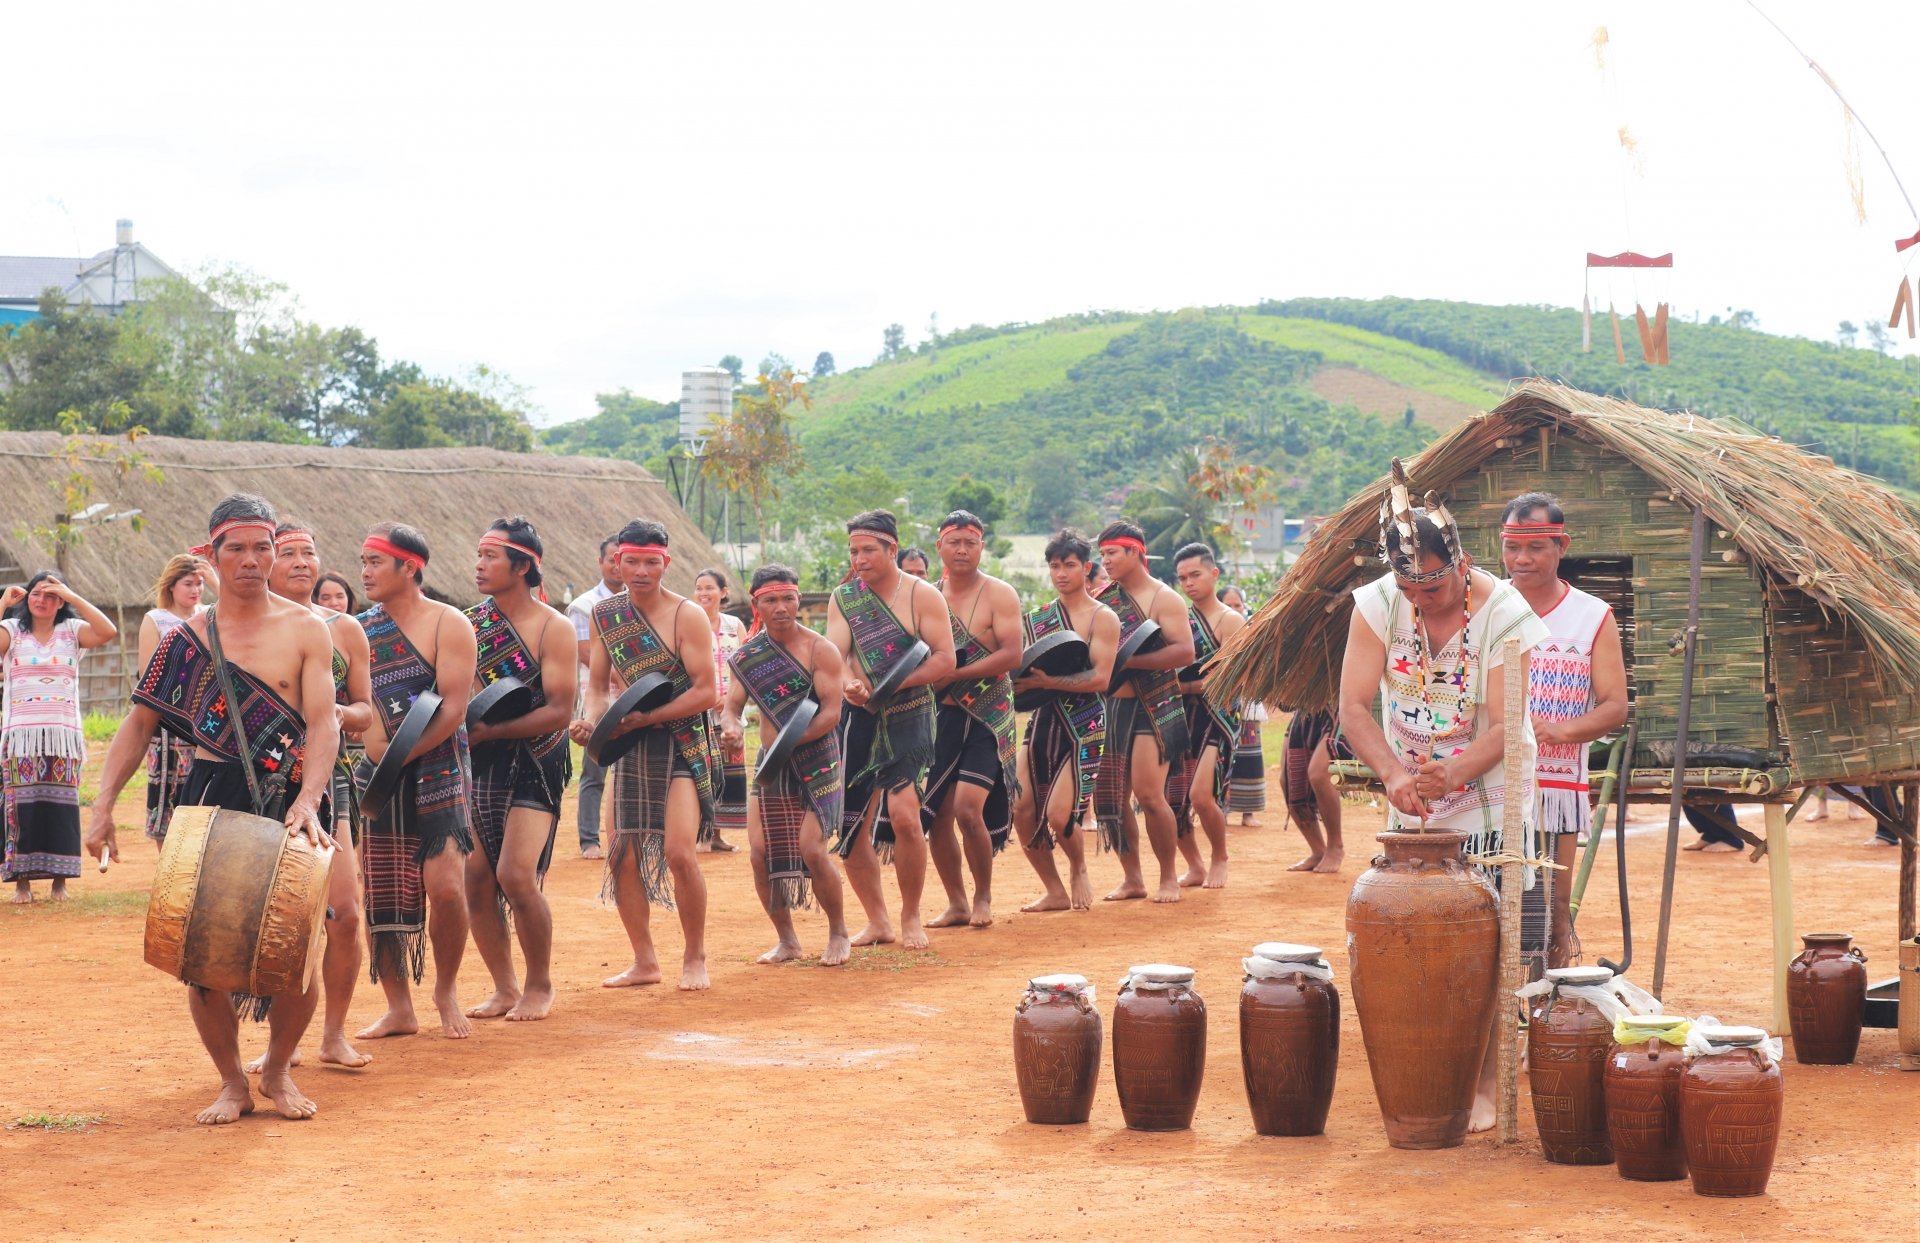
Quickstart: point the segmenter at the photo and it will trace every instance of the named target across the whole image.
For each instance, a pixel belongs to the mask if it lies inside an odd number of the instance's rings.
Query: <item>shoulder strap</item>
[[[209,645],[217,675],[228,704],[229,718],[235,733],[243,771],[248,787],[255,815],[265,815],[266,800],[253,769],[253,756],[242,718],[241,703],[230,668],[224,657],[219,637],[214,608],[209,607],[206,612]],[[281,780],[277,775],[268,785],[277,785]],[[279,792],[276,788],[273,793],[276,797]]]

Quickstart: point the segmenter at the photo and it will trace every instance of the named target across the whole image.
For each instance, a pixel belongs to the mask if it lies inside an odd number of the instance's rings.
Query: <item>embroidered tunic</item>
[[[1557,723],[1585,715],[1593,707],[1592,660],[1598,637],[1612,611],[1605,601],[1569,585],[1561,599],[1542,619],[1548,633],[1531,652],[1529,672],[1529,715]],[[1578,832],[1586,828],[1590,821],[1588,743],[1540,743],[1538,749],[1536,776],[1542,831],[1549,834]]]

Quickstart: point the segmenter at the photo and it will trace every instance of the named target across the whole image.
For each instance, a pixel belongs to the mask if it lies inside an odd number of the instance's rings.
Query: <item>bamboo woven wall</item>
[[[1911,695],[1890,688],[1874,671],[1863,641],[1844,619],[1830,616],[1799,590],[1776,585],[1770,593],[1773,656],[1778,690],[1777,722],[1791,741],[1795,775],[1808,782],[1861,777],[1920,768],[1920,706]]]

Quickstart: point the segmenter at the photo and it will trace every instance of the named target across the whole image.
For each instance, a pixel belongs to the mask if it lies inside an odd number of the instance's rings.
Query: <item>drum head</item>
[[[412,703],[379,762],[370,775],[360,801],[361,816],[368,819],[379,816],[399,785],[403,772],[416,756],[417,749],[442,701],[442,697],[434,690],[424,690]]]
[[[1136,629],[1119,647],[1116,653],[1112,674],[1107,690],[1109,694],[1116,692],[1126,681],[1128,673],[1125,667],[1128,660],[1139,654],[1157,649],[1164,644],[1159,625],[1150,619],[1142,622]]]
[[[634,730],[616,736],[614,732],[625,715],[632,712],[652,710],[668,703],[675,697],[671,682],[665,674],[655,673],[640,678],[616,699],[597,724],[585,748],[589,756],[602,767],[610,767],[637,746],[644,731]]]
[[[1031,713],[1055,701],[1060,696],[1058,692],[1039,689],[1030,689],[1015,692],[1014,703],[1016,712]]]
[[[930,647],[922,640],[916,640],[912,646],[894,663],[873,687],[866,709],[876,714],[882,711],[899,690],[901,684],[930,656]]]
[[[532,710],[533,691],[517,677],[508,676],[494,681],[470,698],[465,720],[469,728],[481,723],[496,724],[520,717]]]
[[[1092,668],[1090,649],[1085,639],[1074,631],[1064,630],[1044,636],[1025,649],[1013,676],[1017,678],[1032,671],[1042,672],[1055,676],[1068,676]]]
[[[761,752],[754,773],[754,781],[760,785],[775,776],[791,757],[800,740],[817,716],[820,705],[810,697],[799,702],[770,745]]]

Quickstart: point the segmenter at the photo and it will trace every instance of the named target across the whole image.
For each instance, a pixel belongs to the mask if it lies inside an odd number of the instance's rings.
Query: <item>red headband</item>
[[[672,558],[666,547],[654,544],[642,544],[620,543],[618,547],[618,555],[622,557],[631,554],[637,556],[643,556],[649,554],[658,554],[666,565],[671,565]]]
[[[1565,532],[1565,523],[1507,523],[1500,528],[1503,537],[1527,538],[1544,536],[1549,537],[1563,536]]]
[[[318,548],[312,533],[304,531],[290,531],[275,538],[274,545],[277,554],[284,548],[294,543],[303,541]]]
[[[1125,535],[1113,537],[1100,541],[1099,547],[1103,549],[1113,546],[1133,549],[1143,556],[1147,553],[1146,546],[1141,540]]]
[[[752,598],[757,600],[763,595],[778,592],[792,592],[797,595],[801,591],[797,584],[780,581],[774,581],[764,584],[750,593]]]
[[[530,558],[538,568],[542,559],[541,554],[530,548],[512,541],[499,531],[493,530],[482,535],[479,541],[481,545],[492,545],[516,551]]]
[[[400,562],[407,563],[417,562],[424,568],[428,558],[423,554],[403,549],[383,537],[375,536],[368,536],[363,543],[363,551],[372,551],[385,554]]]
[[[858,535],[869,535],[881,540],[889,545],[898,546],[898,536],[880,529],[869,527],[853,527],[848,532],[849,538]]]
[[[211,553],[215,544],[225,536],[237,530],[248,528],[257,528],[265,532],[271,539],[275,529],[275,522],[250,517],[230,519],[215,526],[210,532],[206,542],[188,550],[192,555],[205,556]]]

